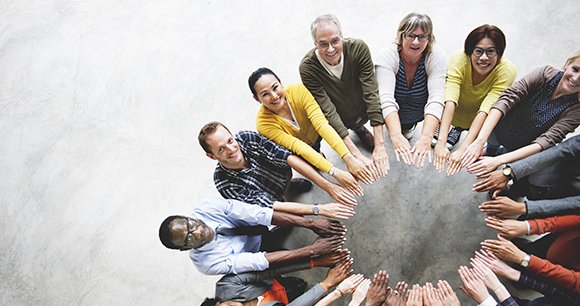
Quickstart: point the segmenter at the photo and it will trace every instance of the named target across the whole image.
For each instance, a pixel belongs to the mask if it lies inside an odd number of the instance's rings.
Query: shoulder
[[[343,42],[343,48],[348,49],[362,49],[367,50],[369,49],[367,44],[361,39],[353,38],[345,38]]]
[[[214,216],[219,215],[224,213],[228,205],[228,201],[222,198],[214,198],[208,197],[210,198],[205,198],[201,200],[196,208],[194,209],[194,213],[196,217],[200,217],[200,219],[204,219],[201,217],[205,215]]]
[[[382,49],[381,50],[377,55],[375,60],[374,61],[377,66],[390,66],[394,65],[398,66],[399,59],[398,50],[398,46],[396,43],[392,43]]]
[[[497,65],[494,70],[497,75],[501,77],[502,76],[504,76],[513,79],[517,76],[517,69],[515,65],[512,62],[505,58],[502,58],[500,62]]]
[[[257,141],[265,139],[266,138],[262,135],[254,131],[244,130],[240,130],[242,131],[238,131],[235,135],[235,139],[239,141],[237,142],[253,141]]]
[[[319,60],[316,57],[315,50],[317,49],[313,48],[307,52],[304,56],[300,63],[299,68],[300,72],[303,72],[313,68]]]
[[[429,53],[426,57],[425,61],[427,62],[442,63],[440,62],[447,63],[446,58],[446,54],[444,50],[440,48],[436,45],[433,45],[431,53]]]

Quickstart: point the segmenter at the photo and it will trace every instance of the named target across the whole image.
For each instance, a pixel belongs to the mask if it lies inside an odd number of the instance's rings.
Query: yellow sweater
[[[257,117],[257,131],[261,134],[301,156],[316,167],[328,173],[333,165],[325,159],[311,147],[316,141],[320,135],[341,157],[350,152],[337,133],[329,124],[314,98],[302,83],[297,83],[284,86],[284,91],[288,102],[295,116],[300,129],[297,129],[283,118],[279,116],[267,109],[262,105]]]
[[[458,50],[451,55],[447,73],[447,78],[445,92],[445,101],[452,101],[456,103],[456,107],[452,125],[464,128],[469,128],[473,120],[479,111],[484,112],[488,115],[492,105],[496,102],[505,89],[511,86],[515,79],[517,74],[516,66],[504,57],[480,84],[473,86],[472,75],[472,68],[470,58],[465,54],[463,50]]]

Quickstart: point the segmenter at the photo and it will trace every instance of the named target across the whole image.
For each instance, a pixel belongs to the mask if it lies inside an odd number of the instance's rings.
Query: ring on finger
[[[397,295],[398,293],[398,291],[397,290],[393,290],[393,294]]]

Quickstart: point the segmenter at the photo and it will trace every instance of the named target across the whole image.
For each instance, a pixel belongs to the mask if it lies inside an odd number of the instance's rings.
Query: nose
[[[489,59],[489,57],[488,57],[486,52],[483,52],[483,53],[480,58],[483,59]]]
[[[418,42],[419,44],[420,41],[418,36],[416,36],[412,41],[412,43]]]
[[[329,43],[328,51],[332,52],[333,50],[334,52],[335,48],[332,44],[333,43]]]

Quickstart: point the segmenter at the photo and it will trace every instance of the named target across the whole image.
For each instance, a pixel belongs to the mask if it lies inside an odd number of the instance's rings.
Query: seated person
[[[328,192],[331,197],[342,204],[350,206],[357,205],[354,196],[338,184],[332,183],[327,180],[302,159],[280,145],[253,131],[239,131],[234,137],[224,125],[218,122],[209,122],[201,130],[197,139],[209,158],[219,161],[214,173],[214,182],[219,193],[226,199],[234,199],[250,204],[254,204],[279,210],[299,214],[307,214],[303,211],[288,210],[289,203],[278,202],[294,182],[290,180],[293,168],[314,182],[323,189]],[[327,205],[320,205],[321,215],[333,218],[345,218],[329,214]],[[352,213],[352,209],[344,207],[338,207],[344,209],[343,213]],[[312,205],[308,205],[302,209],[312,211]]]
[[[424,14],[410,13],[401,20],[398,28],[396,42],[380,51],[375,61],[375,70],[379,91],[379,95],[384,118],[391,140],[397,161],[402,157],[403,161],[408,165],[414,164],[417,159],[417,168],[422,167],[427,157],[431,160],[431,142],[444,108],[445,88],[445,81],[447,66],[447,59],[444,51],[435,46],[435,37],[433,33],[433,27],[430,17]],[[423,120],[423,127],[420,137],[411,150],[409,141],[413,136],[416,125]]]
[[[450,57],[445,90],[445,106],[440,125],[434,136],[434,164],[439,172],[443,172],[446,161],[449,165],[446,174],[452,175],[460,171],[462,155],[477,136],[491,108],[491,105],[497,101],[503,91],[513,84],[517,74],[516,66],[503,57],[506,41],[504,34],[498,27],[485,24],[475,29],[466,37],[464,49],[454,52]],[[450,154],[450,150],[457,144],[463,130],[468,130],[467,136],[457,151]]]
[[[516,161],[551,147],[562,141],[567,134],[573,131],[580,123],[580,50],[567,60],[563,71],[547,66],[536,69],[504,91],[497,102],[493,104],[491,110],[474,142],[466,150],[462,164],[467,168],[468,172],[475,174],[480,178],[494,170],[502,164]],[[483,153],[483,149],[487,140],[486,156],[475,162]]]
[[[386,176],[389,168],[388,157],[385,146],[383,132],[384,120],[382,116],[373,64],[369,48],[363,40],[351,38],[343,39],[340,23],[336,16],[332,14],[318,16],[311,26],[311,32],[315,47],[306,54],[302,60],[299,68],[302,82],[314,97],[330,124],[340,136],[351,153],[366,164],[370,165],[378,175]],[[367,148],[373,150],[372,161],[362,154],[350,138],[348,129],[353,130]],[[376,138],[363,125],[370,120]]]
[[[344,242],[345,227],[338,222],[322,218],[318,219],[311,219],[233,200],[228,200],[220,198],[205,198],[194,210],[192,216],[171,216],[165,219],[159,228],[159,236],[162,244],[168,248],[183,251],[190,250],[190,258],[200,273],[212,275],[225,274],[236,274],[251,271],[261,271],[266,269],[272,264],[293,260],[314,255],[324,255],[340,249]],[[261,225],[262,230],[271,225],[288,226],[299,226],[308,228],[320,235],[339,235],[333,237],[319,238],[310,246],[288,251],[264,252],[259,252],[262,240],[260,229],[247,229],[243,227]],[[265,245],[261,249],[268,249]]]
[[[351,153],[337,133],[329,124],[310,92],[301,84],[291,84],[283,87],[279,78],[269,68],[260,68],[252,73],[248,81],[254,99],[262,104],[257,117],[257,128],[258,132],[282,146],[299,155],[315,167],[330,174],[343,186],[355,194],[362,196],[362,190],[355,177],[367,184],[372,184],[373,180],[370,167],[366,166]],[[320,154],[320,142],[322,138],[334,149],[345,162],[350,173],[338,169]]]
[[[279,305],[306,306],[312,306],[321,298],[326,295],[329,289],[335,286],[347,278],[353,271],[349,269],[352,265],[352,260],[348,258],[347,252],[342,252],[338,261],[333,260],[329,263],[325,256],[320,258],[321,262],[314,261],[312,266],[310,259],[304,259],[292,262],[281,264],[263,271],[257,272],[248,272],[236,275],[230,274],[223,277],[216,283],[216,296],[212,299],[206,299],[201,306],[228,306],[232,305],[243,306],[249,306],[266,305],[270,306]],[[288,296],[287,289],[275,277],[280,275],[310,268],[313,266],[327,266],[335,264],[338,263],[334,268],[329,269],[325,280],[311,288],[309,291],[294,299]]]
[[[473,190],[480,192],[495,190],[494,199],[480,206],[481,211],[500,216],[507,216],[524,215],[528,218],[534,217],[576,213],[580,210],[580,135],[577,135],[556,146],[513,163],[508,163],[504,169],[495,171],[489,174],[487,178],[475,184]],[[523,203],[516,202],[507,197],[495,197],[501,191],[512,198],[526,196],[527,200]],[[508,191],[504,191],[510,180],[513,180],[513,184]]]

